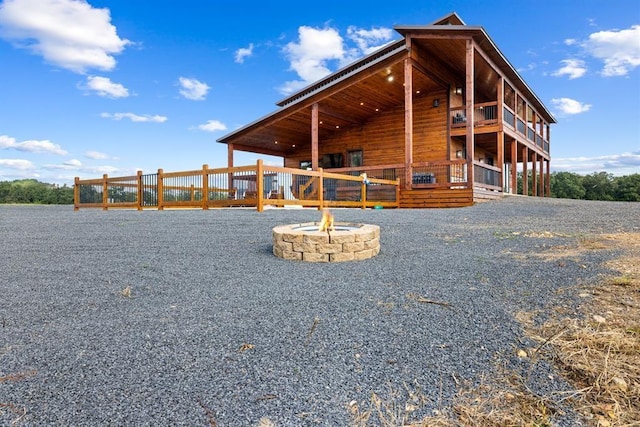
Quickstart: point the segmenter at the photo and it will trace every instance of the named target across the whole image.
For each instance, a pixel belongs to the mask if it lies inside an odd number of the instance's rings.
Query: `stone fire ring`
[[[338,262],[368,259],[378,254],[380,250],[380,227],[376,225],[364,224],[334,223],[335,230],[329,232],[317,230],[318,223],[310,223],[294,224],[277,226],[273,228],[273,254],[283,259],[313,262]]]

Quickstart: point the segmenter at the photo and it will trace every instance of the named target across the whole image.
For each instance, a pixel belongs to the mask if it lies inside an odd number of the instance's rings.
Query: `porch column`
[[[550,184],[550,161],[548,158],[546,161],[546,180],[545,184],[546,188],[546,195],[547,197],[551,197]]]
[[[413,101],[412,78],[412,73],[413,67],[411,58],[404,59],[404,91],[405,113],[404,120],[405,136],[405,189],[412,189],[413,174],[412,172],[413,154]]]
[[[505,172],[504,155],[504,132],[500,130],[497,134],[497,165],[500,169],[500,185],[504,193],[505,181],[505,177],[504,170]]]
[[[474,99],[474,54],[475,46],[473,40],[469,39],[466,42],[466,78],[465,91],[466,113],[466,142],[468,185],[473,188],[475,176],[474,175],[474,160],[475,156],[474,149]]]
[[[536,196],[538,195],[537,191],[538,187],[537,172],[537,154],[534,150],[534,152],[532,152],[532,196]]]
[[[517,149],[517,141],[515,138],[511,143],[511,166],[512,164],[511,171],[511,194],[517,194],[517,163],[518,165],[517,156],[518,158]]]
[[[311,132],[311,154],[312,170],[318,170],[319,162],[318,146],[319,138],[319,107],[317,102],[312,105]]]
[[[526,196],[528,196],[528,148],[525,146],[523,146],[522,151],[523,164],[522,179],[522,194]]]
[[[545,185],[544,164],[544,159],[542,155],[540,155],[539,158],[540,178],[540,187],[539,194],[541,197],[545,197]]]
[[[228,144],[227,162],[228,168],[233,168],[234,166],[234,145],[232,144]],[[227,188],[228,190],[232,190],[233,186],[233,173],[229,171],[228,176],[228,184]],[[233,193],[229,193],[230,196]]]

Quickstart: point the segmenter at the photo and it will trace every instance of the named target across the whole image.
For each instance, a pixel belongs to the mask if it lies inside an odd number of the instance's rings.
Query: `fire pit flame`
[[[333,216],[328,209],[324,209],[323,212],[322,218],[319,224],[318,231],[325,232],[334,231],[334,218]]]

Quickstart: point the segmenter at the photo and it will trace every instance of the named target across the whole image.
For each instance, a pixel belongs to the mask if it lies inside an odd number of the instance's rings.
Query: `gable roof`
[[[408,26],[402,25],[393,27],[403,38],[389,43],[376,51],[321,79],[293,94],[277,102],[278,109],[218,139],[222,143],[233,143],[235,149],[275,155],[285,155],[295,149],[295,143],[286,143],[286,139],[297,140],[310,139],[310,118],[309,105],[323,99],[324,114],[335,119],[335,131],[341,124],[347,124],[366,120],[374,111],[367,103],[372,102],[371,98],[360,102],[361,109],[355,108],[349,110],[349,114],[339,112],[347,105],[342,99],[366,98],[369,89],[379,87],[390,73],[399,72],[399,65],[409,51],[406,44],[406,37],[416,37],[413,41],[427,51],[434,47],[433,41],[429,42],[429,35],[439,39],[443,36],[452,35],[471,37],[493,63],[549,123],[556,123],[555,118],[497,47],[482,27],[466,25],[456,13],[453,12],[427,25],[421,26]],[[417,86],[429,87],[429,78],[418,76]],[[391,107],[381,100],[379,101],[383,107]],[[380,78],[381,70],[386,70],[384,75]],[[404,97],[401,85],[398,90]],[[459,62],[465,64],[464,57]]]

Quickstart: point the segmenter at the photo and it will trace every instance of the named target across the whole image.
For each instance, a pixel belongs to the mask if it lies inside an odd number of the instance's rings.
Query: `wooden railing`
[[[87,208],[134,208],[140,210],[147,208],[196,208],[207,209],[213,207],[252,206],[261,212],[268,205],[280,207],[288,205],[298,205],[316,207],[399,207],[399,180],[322,171],[310,171],[264,165],[260,159],[256,165],[228,168],[210,169],[206,164],[198,170],[175,172],[164,172],[161,168],[155,174],[144,174],[139,171],[137,175],[124,177],[110,177],[106,174],[100,179],[81,180],[76,177],[74,189],[74,209]]]
[[[474,161],[474,186],[491,190],[502,191],[502,172],[501,168],[476,161]]]
[[[384,179],[399,180],[401,188],[407,188],[407,179],[410,179],[412,188],[436,188],[440,187],[459,188],[466,185],[467,181],[467,169],[466,160],[460,159],[458,160],[431,162],[421,162],[412,164],[409,176],[407,176],[405,167],[401,164],[396,164],[330,169],[331,172],[335,172],[355,175],[359,175],[366,172],[368,177],[378,177]]]
[[[497,106],[497,102],[488,102],[484,103],[480,103],[474,104],[474,126],[484,126],[498,123]],[[452,128],[456,128],[465,127],[467,123],[466,110],[467,109],[463,106],[450,109],[450,120]]]
[[[516,115],[509,107],[503,105],[503,122],[513,129],[540,148],[545,152],[549,153],[549,142],[537,131],[525,122],[525,120]]]

